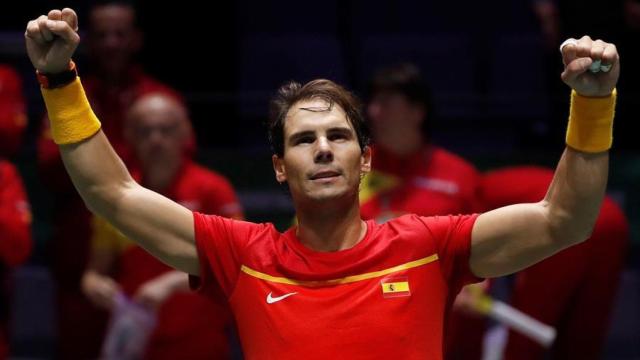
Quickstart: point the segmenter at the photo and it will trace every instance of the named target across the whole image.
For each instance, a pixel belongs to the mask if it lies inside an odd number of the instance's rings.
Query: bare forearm
[[[162,261],[185,272],[198,273],[194,243],[194,237],[191,212],[160,195],[143,188],[132,179],[126,168],[109,143],[105,135],[100,130],[97,134],[79,143],[61,146],[62,159],[75,186],[90,210],[104,218],[126,236],[144,248]]]
[[[594,153],[580,152],[567,147],[557,167],[553,181],[545,198],[545,202],[549,210],[549,222],[553,239],[567,245],[586,240],[590,235],[597,217],[605,194],[608,176],[608,168],[609,156],[608,152]]]
[[[76,188],[89,208],[94,212],[108,219],[112,218],[118,207],[119,199],[123,197],[126,190],[137,185],[128,172],[126,168],[109,143],[104,133],[100,131],[93,136],[80,143],[59,146],[64,164]]]
[[[79,143],[60,146],[61,155],[66,168],[76,188],[91,211],[104,218],[128,237],[143,247],[152,254],[164,262],[185,271],[197,272],[197,268],[191,265],[195,250],[193,244],[190,212],[159,195],[144,189],[133,180],[122,161],[115,152],[101,130],[91,137]],[[179,216],[187,220],[183,222],[188,226],[171,226]]]

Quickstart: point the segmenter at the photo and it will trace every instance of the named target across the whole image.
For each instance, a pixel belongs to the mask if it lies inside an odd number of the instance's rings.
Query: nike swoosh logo
[[[266,301],[268,304],[272,304],[280,301],[286,299],[286,298],[291,296],[297,294],[297,292],[288,293],[278,297],[272,297],[272,292],[270,292],[267,296]]]

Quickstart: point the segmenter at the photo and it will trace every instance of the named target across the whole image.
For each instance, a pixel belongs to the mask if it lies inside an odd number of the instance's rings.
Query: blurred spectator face
[[[425,116],[424,106],[410,102],[403,94],[391,92],[382,92],[373,96],[367,107],[367,113],[369,117],[371,132],[374,140],[378,142],[388,136],[401,136],[410,132],[420,132],[421,126]]]
[[[185,108],[175,100],[165,95],[157,94],[151,94],[141,98],[134,103],[129,111],[126,132],[127,139],[133,147],[136,155],[144,170],[158,165],[168,168],[174,168],[183,158],[190,128],[187,112]]]
[[[93,8],[90,15],[90,31],[88,44],[92,59],[95,65],[108,76],[117,76],[123,73],[130,64],[134,55],[141,48],[141,34],[135,26],[135,11],[132,7],[120,4],[110,4]]]

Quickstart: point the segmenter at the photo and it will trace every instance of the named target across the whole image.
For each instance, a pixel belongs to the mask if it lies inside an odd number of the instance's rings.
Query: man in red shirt
[[[624,261],[629,238],[629,225],[623,211],[607,196],[604,201],[592,235],[588,241],[565,250],[516,274],[510,302],[512,306],[537,319],[557,329],[557,339],[551,350],[552,359],[600,359],[609,324],[609,318],[615,298]],[[545,168],[533,166],[515,166],[492,171],[483,176],[481,192],[487,206],[491,209],[523,202],[534,202],[544,196],[553,178],[553,172]],[[546,349],[518,333],[510,331],[504,359],[545,359]]]
[[[49,121],[45,119],[42,133],[38,141],[38,167],[43,182],[53,194],[52,238],[50,245],[53,275],[57,286],[58,328],[58,355],[62,358],[93,358],[97,356],[106,319],[105,313],[97,310],[84,296],[80,288],[80,280],[88,261],[91,233],[90,214],[75,191],[64,168],[59,151],[51,136]],[[131,148],[124,136],[126,113],[135,100],[146,94],[159,92],[181,98],[176,92],[149,75],[134,60],[142,45],[142,33],[137,27],[135,7],[127,2],[106,0],[96,2],[89,12],[87,44],[91,72],[82,77],[85,88],[96,112],[103,121],[103,129],[112,141],[115,150],[129,168],[136,167]]]
[[[93,253],[82,283],[85,294],[98,306],[111,309],[119,291],[149,307],[158,309],[157,325],[148,343],[144,358],[149,359],[219,359],[230,358],[229,343],[226,334],[231,325],[231,317],[226,302],[220,297],[209,299],[203,296],[184,292],[189,288],[186,274],[174,270],[148,254],[145,250],[129,240],[103,220],[97,218],[94,222]],[[189,156],[187,147],[191,130],[186,108],[173,98],[160,94],[150,94],[142,97],[134,103],[127,118],[127,139],[131,144],[140,163],[140,172],[133,175],[140,183],[194,211],[210,213],[231,218],[242,219],[242,212],[231,184],[223,177],[194,163]]]
[[[510,206],[478,215],[438,217],[405,216],[380,224],[361,220],[358,193],[360,180],[371,168],[371,153],[362,114],[353,95],[329,80],[315,80],[303,85],[292,82],[282,87],[273,102],[269,133],[274,151],[272,159],[276,180],[289,186],[299,224],[282,234],[270,224],[256,224],[196,213],[136,183],[113,151],[87,101],[69,60],[79,42],[76,14],[70,9],[54,10],[28,24],[26,34],[28,54],[39,75],[54,134],[70,176],[89,208],[168,265],[192,275],[193,283],[209,296],[217,297],[212,285],[218,284],[229,301],[237,322],[245,356],[251,359],[389,358],[416,359],[441,359],[444,322],[454,296],[461,286],[481,278],[500,276],[523,269],[567,247],[585,240],[593,227],[606,186],[615,85],[620,72],[616,46],[584,37],[563,48],[563,80],[575,90],[567,145],[548,195],[538,203]],[[596,59],[607,71],[596,74],[587,71]]]
[[[30,231],[31,219],[30,208],[22,182],[16,168],[10,163],[0,158],[0,359],[5,359],[9,354],[7,333],[9,290],[6,275],[11,268],[25,262],[32,250],[31,229]]]

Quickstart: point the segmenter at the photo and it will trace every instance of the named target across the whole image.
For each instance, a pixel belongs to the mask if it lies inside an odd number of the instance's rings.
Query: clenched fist
[[[72,9],[66,8],[62,10],[52,10],[46,15],[42,15],[36,19],[29,21],[25,34],[26,46],[28,55],[34,67],[42,73],[49,74],[54,74],[67,70],[73,54],[79,43],[81,37],[77,34],[78,26],[77,15]]]
[[[570,39],[565,42],[561,48],[562,57],[564,65],[564,70],[561,76],[562,80],[579,94],[584,96],[593,97],[602,97],[610,95],[618,80],[620,71],[619,56],[615,45],[601,40],[592,40],[589,36],[585,36],[578,40]],[[602,67],[605,71],[594,72],[588,71],[593,63],[599,61]]]

